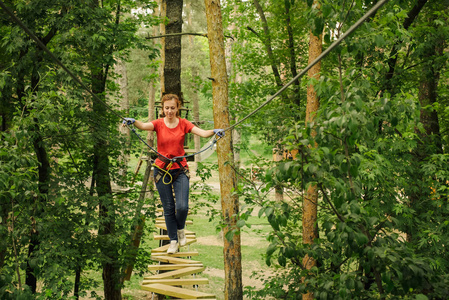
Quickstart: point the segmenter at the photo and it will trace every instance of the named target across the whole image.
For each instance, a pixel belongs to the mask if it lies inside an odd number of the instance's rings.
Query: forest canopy
[[[264,282],[264,288],[244,287],[245,296],[251,299],[300,299],[304,294],[319,299],[449,299],[449,257],[445,248],[449,243],[449,69],[449,0],[390,0],[372,15],[323,59],[317,76],[303,75],[271,102],[232,131],[236,160],[232,163],[239,177],[236,192],[244,208],[239,215],[238,227],[249,226],[244,218],[254,212],[267,219],[271,227],[264,261],[277,276],[254,275]],[[150,255],[144,247],[134,253],[130,250],[131,228],[137,223],[136,212],[142,204],[137,201],[138,191],[131,195],[117,190],[137,190],[126,158],[139,156],[142,148],[140,141],[119,132],[122,115],[147,120],[149,98],[161,92],[162,38],[153,39],[161,22],[170,22],[157,14],[159,3],[149,1],[3,0],[0,12],[0,167],[0,299],[65,299],[86,295],[97,283],[83,279],[83,271],[90,270],[102,273],[106,299],[120,299],[120,290],[123,286],[123,269],[131,263],[141,275],[149,263]],[[236,124],[279,90],[309,64],[311,37],[315,37],[324,51],[379,1],[366,0],[342,1],[320,0],[273,0],[231,1],[221,3],[228,78],[230,123]],[[184,0],[182,32],[200,35],[182,35],[182,65],[180,72],[183,99],[198,104],[201,127],[213,128],[211,62],[205,34],[207,30],[204,2]],[[250,175],[246,163],[238,161],[238,153],[249,150],[250,139],[259,139],[283,159],[253,157],[251,164],[258,166],[257,180],[247,180]],[[316,220],[311,224],[315,231],[311,244],[305,241],[304,204],[312,188],[316,193]],[[90,90],[83,88],[8,15],[3,4]],[[157,197],[145,197],[148,234],[152,229]],[[318,103],[314,112],[307,111],[312,86]],[[310,269],[304,257],[315,262]]]

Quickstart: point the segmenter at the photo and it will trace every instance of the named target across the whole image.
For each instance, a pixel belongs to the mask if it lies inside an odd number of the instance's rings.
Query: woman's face
[[[164,101],[163,106],[163,110],[166,117],[170,119],[177,117],[178,113],[178,109],[177,102],[175,99],[170,100]]]

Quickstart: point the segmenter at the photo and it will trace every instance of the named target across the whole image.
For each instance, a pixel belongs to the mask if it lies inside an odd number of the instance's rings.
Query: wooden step
[[[188,286],[204,284],[209,284],[209,280],[206,278],[191,278],[181,279],[183,278],[177,279],[153,279],[149,278],[148,280],[144,280],[141,285],[146,285],[155,283],[159,283],[168,285],[183,286]]]
[[[200,254],[196,251],[192,251],[190,252],[178,252],[174,254],[168,254],[165,252],[152,252],[153,255],[162,256],[179,257],[188,257],[197,256]]]
[[[146,280],[155,279],[171,279],[194,274],[203,272],[205,269],[205,267],[188,267],[180,269],[166,272],[151,276],[147,276],[143,278]]]
[[[164,230],[167,230],[166,224],[164,223],[156,223],[155,226],[156,228]],[[185,229],[185,234],[188,235],[194,235],[196,234],[192,231],[188,231],[190,230]]]
[[[158,255],[160,254],[152,256],[151,257],[152,260],[166,263],[177,264],[202,264],[200,263],[202,262],[193,260],[176,257],[169,255]]]
[[[197,242],[197,239],[195,238],[190,238],[190,235],[186,240],[186,246],[189,245],[190,245]],[[155,236],[154,240],[169,240],[168,235],[166,239],[165,236]],[[184,247],[183,245],[181,248],[181,250],[183,246]]]
[[[164,255],[167,255],[167,251],[170,245],[171,244],[167,244],[160,247],[152,249],[151,252],[152,254],[156,254],[158,255],[164,253]],[[199,254],[187,255],[179,254],[178,257],[179,255],[184,256],[195,256]],[[178,252],[174,254],[169,254],[176,256],[176,254],[181,253],[183,252]],[[192,240],[188,241],[190,242],[189,244],[193,242]],[[181,249],[185,246],[181,247],[179,248]],[[187,246],[187,243],[186,244]]]
[[[151,252],[154,253],[166,252],[168,250],[169,246],[169,244],[167,244],[160,247],[152,249]],[[180,250],[184,248],[184,247],[194,243],[198,240],[195,239],[186,239],[186,245],[179,247]]]
[[[215,299],[215,295],[196,291],[177,287],[156,283],[157,284],[143,285],[142,284],[141,289],[159,294],[171,296],[172,297],[190,299]]]
[[[169,240],[169,239],[168,235],[154,235],[153,238],[155,240]],[[191,238],[195,238],[195,234],[193,233],[188,233],[190,234],[186,234],[186,238],[188,239]]]
[[[188,267],[203,267],[203,264],[201,263],[199,264],[166,264],[152,265],[148,266],[148,270],[150,271],[161,270],[174,270],[183,268]]]
[[[156,255],[168,255],[178,257],[194,256],[198,256],[199,255],[198,251],[179,251],[173,254],[167,254],[167,253],[168,245],[165,245],[158,248],[152,249],[151,254]],[[184,249],[182,248],[184,247],[180,247],[180,250]]]

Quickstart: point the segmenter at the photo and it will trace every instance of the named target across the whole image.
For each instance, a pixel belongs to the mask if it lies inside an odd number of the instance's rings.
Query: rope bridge
[[[169,244],[163,245],[163,241],[169,240],[168,235],[163,234],[167,229],[165,223],[165,219],[163,215],[163,210],[159,208],[158,212],[162,212],[162,215],[156,218],[156,226],[159,230],[160,234],[154,236],[154,239],[160,241],[160,247],[153,249],[151,259],[159,264],[148,266],[149,271],[155,271],[156,274],[145,277],[141,285],[141,289],[153,293],[153,299],[155,294],[163,295],[180,299],[216,299],[215,295],[198,291],[198,286],[208,284],[209,280],[207,278],[197,277],[196,275],[206,270],[201,261],[191,259],[199,255],[198,251],[189,251],[190,245],[196,242],[196,236],[194,232],[185,229],[187,240],[186,246],[179,250],[187,247],[187,251],[179,252],[172,254],[166,254]],[[187,220],[186,225],[194,223]]]

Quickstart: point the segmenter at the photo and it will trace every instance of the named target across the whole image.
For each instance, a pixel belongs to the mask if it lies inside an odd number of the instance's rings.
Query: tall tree
[[[310,245],[314,244],[315,240],[319,238],[318,233],[318,220],[317,216],[318,206],[318,188],[316,184],[310,184],[307,188],[303,202],[303,216],[302,220],[303,230],[303,242]],[[306,126],[314,127],[314,121],[319,108],[319,99],[313,83],[318,81],[320,77],[321,67],[321,62],[318,62],[308,71],[309,83],[307,87],[307,94],[306,117],[305,122]],[[315,31],[311,30],[309,37],[309,64],[315,60],[322,52],[322,36],[319,27]],[[307,254],[303,259],[303,265],[306,270],[311,270],[316,264],[316,259]],[[310,291],[303,296],[303,299],[314,299],[313,292]],[[320,6],[318,1],[314,1],[313,6],[317,11],[316,15],[319,15]],[[316,135],[315,130],[312,128],[312,138]],[[311,147],[317,147],[317,144],[312,144]]]
[[[222,215],[224,226],[223,230],[224,236],[224,255],[225,277],[225,299],[234,300],[243,299],[241,254],[241,249],[240,230],[237,224],[239,212],[239,205],[238,196],[233,192],[237,186],[237,182],[236,175],[232,167],[234,160],[233,156],[232,135],[230,131],[224,138],[220,139],[217,150],[221,195]],[[214,126],[217,128],[229,128],[230,122],[228,100],[228,81],[226,67],[224,39],[220,1],[214,0],[205,0],[210,57],[214,111]]]
[[[181,81],[181,35],[166,36],[163,44],[164,60],[164,74],[163,93],[172,93],[178,95],[182,102]],[[165,34],[174,34],[182,32],[183,18],[182,20],[183,0],[162,0],[162,6],[166,9],[162,9],[160,13],[165,12],[165,16],[167,20],[165,27]]]

